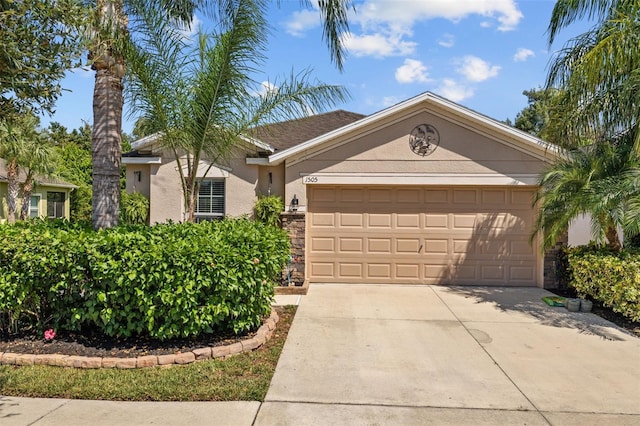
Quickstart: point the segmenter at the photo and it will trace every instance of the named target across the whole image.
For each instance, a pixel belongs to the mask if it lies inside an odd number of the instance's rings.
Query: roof
[[[285,150],[322,135],[357,121],[367,116],[360,114],[343,110],[334,111],[297,119],[265,125],[255,128],[251,136],[274,147],[277,152]]]
[[[288,158],[305,151],[312,149],[350,132],[363,129],[371,124],[422,103],[434,105],[446,111],[450,114],[461,117],[466,122],[490,128],[495,131],[516,140],[527,151],[535,154],[541,158],[546,158],[548,153],[554,156],[559,154],[558,147],[532,135],[451,101],[430,92],[426,92],[368,116],[362,116],[358,120],[322,133],[311,139],[305,140],[296,139],[297,143],[291,144],[285,149],[269,156],[268,164],[278,164]]]
[[[66,188],[77,188],[77,186],[71,183],[56,178],[37,175],[35,179],[36,183],[41,186],[46,186]],[[0,159],[0,183],[8,183],[6,162],[4,159]],[[26,179],[26,173],[22,170],[20,170],[19,179],[21,183]]]

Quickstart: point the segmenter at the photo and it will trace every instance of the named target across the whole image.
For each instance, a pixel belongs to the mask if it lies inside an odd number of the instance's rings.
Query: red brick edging
[[[193,349],[192,351],[165,355],[150,355],[133,358],[101,357],[90,357],[55,354],[26,354],[6,352],[0,354],[0,364],[9,365],[45,365],[65,367],[93,369],[100,368],[112,368],[127,369],[187,364],[197,361],[211,359],[219,359],[256,349],[268,341],[271,337],[279,319],[277,312],[273,309],[270,317],[264,321],[263,325],[259,328],[254,337],[229,345]]]

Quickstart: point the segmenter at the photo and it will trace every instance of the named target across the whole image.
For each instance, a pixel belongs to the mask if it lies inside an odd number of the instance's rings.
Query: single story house
[[[30,218],[70,218],[70,193],[76,186],[70,183],[54,178],[42,176],[37,176],[30,200]],[[0,159],[0,223],[6,221],[8,216],[8,190],[7,165],[5,159]],[[22,202],[22,198],[20,194],[17,204],[16,218],[18,218],[20,213]],[[20,183],[24,182],[26,175],[21,169],[19,179]]]
[[[553,257],[542,252],[539,237],[530,242],[535,213],[532,204],[540,171],[558,155],[557,148],[529,134],[431,93],[426,92],[368,116],[342,111],[337,111],[259,128],[226,164],[215,164],[200,189],[197,219],[250,214],[259,195],[276,194],[284,199],[283,225],[292,235],[294,282],[302,282],[455,284],[462,285],[553,286]],[[133,142],[133,152],[123,155],[128,191],[139,191],[150,199],[150,223],[184,220],[181,187],[175,160],[161,149],[158,135]],[[203,162],[203,170],[211,164]]]

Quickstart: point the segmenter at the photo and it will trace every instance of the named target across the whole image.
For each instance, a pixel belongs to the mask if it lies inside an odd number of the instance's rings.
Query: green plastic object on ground
[[[565,306],[565,298],[560,296],[546,296],[548,297],[543,297],[542,299],[547,305],[555,307],[561,307]]]

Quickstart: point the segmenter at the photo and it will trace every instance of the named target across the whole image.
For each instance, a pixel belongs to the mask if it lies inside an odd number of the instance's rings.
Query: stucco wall
[[[144,164],[126,164],[126,189],[128,193],[136,192],[143,195],[149,199],[150,193],[150,165]],[[137,180],[139,175],[140,181]],[[139,172],[138,176],[135,172]]]
[[[184,221],[183,193],[177,163],[169,153],[162,156],[162,164],[149,166],[150,183],[149,188],[150,210],[150,223],[161,223],[169,220],[178,221]],[[221,168],[212,167],[207,174],[207,178],[223,178],[225,182],[225,215],[234,217],[245,215],[251,215],[258,193],[258,165],[247,165],[244,156],[234,155],[231,159],[221,164]],[[209,164],[203,163],[199,169],[198,176],[203,176]],[[131,167],[131,177],[127,168],[127,179],[133,179],[133,167]],[[126,189],[131,188],[129,181]]]
[[[300,201],[300,207],[306,206],[306,189],[302,177],[307,174],[320,173],[352,175],[375,174],[385,173],[391,175],[424,174],[497,175],[512,176],[537,175],[545,165],[542,160],[497,140],[488,133],[486,129],[472,129],[444,117],[419,109],[407,112],[403,117],[390,118],[368,129],[360,130],[358,134],[348,134],[323,151],[308,152],[288,160],[285,173],[286,187],[285,199],[290,199],[295,194]],[[431,124],[437,128],[440,136],[440,146],[430,155],[422,157],[413,153],[409,146],[409,136],[414,127],[424,123]],[[475,183],[471,181],[464,184]]]
[[[32,193],[33,196],[40,195],[39,212],[40,217],[45,218],[47,217],[47,192],[62,192],[65,194],[64,213],[64,217],[69,218],[70,216],[70,196],[71,188],[66,188],[56,187],[36,185]],[[5,183],[0,184],[0,198],[1,202],[0,207],[0,220],[6,220],[8,216],[8,209],[7,200],[8,190],[6,182]],[[16,214],[16,219],[20,218],[19,217],[22,204],[22,199],[20,195],[17,201]]]

